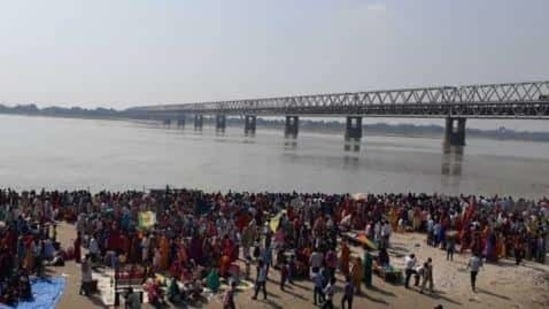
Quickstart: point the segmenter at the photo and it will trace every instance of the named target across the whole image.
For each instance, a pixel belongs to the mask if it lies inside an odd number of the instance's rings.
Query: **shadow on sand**
[[[371,286],[373,287],[369,287],[368,290],[376,292],[381,294],[385,296],[393,297],[397,297],[397,295],[395,293],[388,291],[382,289],[376,286]]]
[[[489,291],[485,290],[486,289],[477,288],[477,292],[479,293],[488,295],[505,300],[510,300],[510,298],[506,296]]]

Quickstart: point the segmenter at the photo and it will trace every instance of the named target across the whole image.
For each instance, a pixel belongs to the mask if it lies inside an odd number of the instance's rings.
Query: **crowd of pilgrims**
[[[0,191],[0,303],[15,306],[18,302],[32,300],[31,276],[44,279],[44,266],[64,266],[65,257],[61,245],[57,240],[57,227],[53,220],[38,216],[28,217],[24,209],[36,209],[30,205],[28,198],[16,199],[13,191]],[[41,203],[37,201],[37,205]]]
[[[250,264],[255,263],[266,268],[260,275],[268,276],[269,266],[276,266],[288,281],[301,276],[309,277],[311,268],[319,266],[326,270],[325,286],[339,269],[358,289],[362,281],[371,282],[371,270],[359,266],[363,260],[352,256],[346,244],[337,243],[341,231],[364,231],[369,239],[380,245],[382,264],[388,263],[384,248],[390,246],[390,236],[393,231],[413,231],[427,233],[427,243],[449,250],[452,246],[459,245],[459,252],[472,251],[494,262],[503,257],[514,257],[519,264],[523,258],[545,263],[549,226],[548,199],[529,200],[507,197],[457,196],[417,194],[365,194],[358,197],[347,194],[341,195],[285,193],[208,193],[196,190],[166,190],[114,192],[103,191],[96,194],[85,191],[38,191],[18,192],[10,189],[0,190],[0,218],[5,224],[1,231],[0,274],[2,292],[15,284],[10,269],[17,269],[15,276],[22,280],[40,269],[32,264],[32,258],[42,264],[46,243],[55,243],[55,237],[31,231],[30,225],[45,226],[49,223],[64,221],[76,224],[77,235],[74,244],[62,244],[71,248],[67,258],[74,257],[80,263],[81,247],[88,248],[91,261],[105,261],[110,252],[123,257],[123,264],[145,265],[147,274],[164,273],[181,282],[193,282],[204,279],[209,288],[215,291],[220,287],[219,278],[232,275],[232,267],[238,259],[245,261],[245,274],[249,275]],[[139,212],[150,211],[156,213],[156,224],[147,230],[140,229],[138,221]],[[275,228],[270,227],[269,220],[280,212],[284,212]],[[318,264],[312,256],[322,254],[323,258]],[[41,254],[34,254],[38,245],[41,249]],[[48,253],[48,259],[55,255],[55,251]],[[450,240],[449,233],[456,234]]]

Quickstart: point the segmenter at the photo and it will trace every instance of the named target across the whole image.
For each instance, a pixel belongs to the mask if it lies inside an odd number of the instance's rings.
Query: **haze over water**
[[[282,132],[258,127],[256,137],[244,137],[242,128],[228,128],[224,136],[217,136],[212,127],[205,127],[202,133],[195,132],[189,123],[184,130],[157,125],[130,122],[13,116],[0,116],[0,186],[21,189],[90,189],[95,191],[103,189],[146,189],[170,186],[218,190],[340,192],[430,192],[499,194],[538,197],[549,194],[549,143],[486,140],[469,138],[463,154],[442,154],[442,138],[420,138],[373,136],[365,132],[361,152],[345,152],[343,148],[343,135],[329,135],[301,132],[294,147],[285,143]]]

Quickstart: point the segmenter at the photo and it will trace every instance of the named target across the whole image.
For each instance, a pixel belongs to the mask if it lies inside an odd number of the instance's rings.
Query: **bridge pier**
[[[299,127],[299,116],[286,116],[285,131],[285,138],[289,138],[296,139],[298,135]]]
[[[361,140],[363,132],[362,131],[362,117],[358,116],[349,116],[346,118],[345,141],[345,145],[344,147],[345,151],[349,151],[353,148],[353,151],[359,151],[360,149]]]
[[[456,118],[448,117],[446,118],[445,135],[445,141],[444,141],[446,145],[455,146],[465,146],[465,135],[466,131],[465,126],[466,122],[466,118]]]
[[[256,129],[256,116],[254,115],[246,115],[245,117],[245,121],[244,132],[246,136],[249,135],[255,135]]]
[[[167,126],[170,126],[171,124],[171,119],[169,118],[165,118],[167,119],[163,119],[163,124]]]
[[[180,116],[177,120],[177,126],[179,127],[184,128],[186,123],[186,119],[184,115]]]
[[[218,114],[220,115],[216,115],[216,131],[220,132],[224,132],[226,127],[226,116],[222,114]]]
[[[195,114],[194,126],[195,132],[196,130],[201,131],[203,126],[203,115],[201,114]]]

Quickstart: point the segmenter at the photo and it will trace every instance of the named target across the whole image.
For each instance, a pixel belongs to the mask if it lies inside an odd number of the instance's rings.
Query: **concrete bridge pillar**
[[[362,117],[358,116],[348,116],[346,119],[345,142],[345,150],[348,151],[352,149],[355,151],[359,151],[360,149],[361,140],[363,132],[362,131]]]
[[[222,114],[218,114],[220,115],[216,115],[216,131],[223,132],[225,131],[226,125],[226,116]]]
[[[299,127],[299,117],[297,116],[286,116],[285,131],[285,137],[287,138],[291,138],[296,139],[298,135]]]
[[[452,146],[465,146],[465,138],[466,128],[465,126],[466,122],[466,118],[456,118],[448,117],[446,118],[445,135],[445,144]]]
[[[177,126],[180,127],[184,128],[186,123],[186,119],[185,115],[181,115],[183,116],[179,116],[179,118],[177,120]]]
[[[197,114],[195,115],[194,124],[194,129],[197,130],[201,131],[203,126],[203,115],[201,114]]]
[[[163,119],[163,124],[167,126],[170,126],[171,124],[171,120],[170,118],[167,118]]]
[[[244,129],[245,135],[255,135],[256,129],[256,116],[254,115],[246,115],[245,118],[245,124]]]

